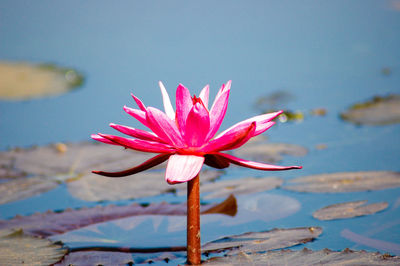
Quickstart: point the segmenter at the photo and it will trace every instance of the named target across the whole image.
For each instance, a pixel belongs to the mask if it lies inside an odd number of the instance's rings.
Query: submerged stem
[[[200,233],[200,206],[199,183],[199,173],[196,177],[188,182],[187,191],[187,260],[188,264],[197,265],[201,263],[201,256]]]

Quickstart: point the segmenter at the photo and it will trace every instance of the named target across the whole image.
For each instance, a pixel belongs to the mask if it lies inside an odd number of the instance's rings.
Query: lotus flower
[[[226,112],[231,85],[229,80],[226,85],[222,85],[216,96],[211,108],[209,108],[209,85],[205,86],[197,97],[191,95],[188,89],[180,84],[176,92],[176,111],[174,111],[168,94],[163,84],[159,81],[165,112],[153,107],[146,107],[139,98],[132,96],[140,109],[134,109],[124,106],[125,112],[134,117],[151,131],[144,130],[111,123],[111,127],[131,137],[129,138],[105,134],[92,135],[92,139],[109,144],[117,145],[138,151],[160,154],[133,168],[124,171],[113,173],[98,171],[92,171],[97,174],[114,177],[126,176],[140,172],[162,163],[168,159],[165,177],[166,181],[171,184],[186,182],[197,176],[204,164],[215,168],[222,169],[228,167],[230,163],[249,168],[268,171],[297,169],[301,166],[279,166],[245,160],[223,152],[235,149],[240,147],[252,138],[264,132],[274,125],[273,119],[280,115],[282,111],[259,115],[240,122],[215,136],[220,127]]]

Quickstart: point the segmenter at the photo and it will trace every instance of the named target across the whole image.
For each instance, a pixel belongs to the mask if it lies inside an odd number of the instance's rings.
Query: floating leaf
[[[382,250],[396,254],[400,254],[400,245],[392,242],[375,239],[358,234],[353,232],[348,229],[345,229],[341,231],[340,235],[345,238],[359,244],[377,249]]]
[[[201,185],[200,189],[201,193],[208,193],[202,198],[206,199],[227,197],[231,194],[239,195],[242,194],[248,194],[270,190],[280,186],[283,182],[283,180],[279,178],[275,177],[261,178],[248,177],[239,179],[227,180],[212,182]],[[184,194],[183,190],[180,194]]]
[[[359,103],[352,106],[349,110],[345,112],[340,115],[342,119],[349,121],[356,124],[377,125],[381,125],[399,123],[400,121],[400,95],[390,95],[385,97],[377,96],[371,100],[364,103]]]
[[[282,91],[277,91],[265,96],[258,97],[257,101],[256,99],[255,107],[261,110],[262,111],[268,110],[272,108],[278,108],[283,105],[287,105],[287,102],[292,101],[295,97],[290,93],[286,91],[280,90]]]
[[[329,220],[350,218],[358,216],[373,214],[380,211],[384,210],[388,207],[388,203],[384,202],[364,205],[367,203],[367,199],[363,201],[356,201],[330,205],[318,210],[313,213],[313,217],[320,220]]]
[[[264,232],[253,232],[226,237],[208,243],[202,247],[202,252],[219,251],[227,249],[232,249],[228,254],[236,254],[240,252],[250,253],[270,250],[288,247],[311,241],[318,237],[322,232],[322,228],[318,227],[300,227],[302,228],[279,229],[275,229]]]
[[[184,258],[186,252],[176,253],[167,252],[157,253],[146,253],[142,254],[138,253],[132,253],[112,251],[77,251],[75,252],[71,252],[60,262],[54,265],[62,266],[69,265],[128,265],[147,264],[151,264],[155,262],[163,262],[167,263],[179,257]]]
[[[93,224],[99,223],[126,217],[142,215],[185,215],[187,211],[186,203],[178,204],[169,204],[164,202],[162,203],[153,203],[145,207],[136,203],[126,206],[117,206],[113,205],[103,206],[98,206],[91,208],[84,208],[75,210],[69,209],[62,212],[55,212],[49,211],[45,213],[38,213],[28,216],[17,216],[9,220],[0,220],[0,229],[17,229],[22,228],[26,234],[36,236],[47,237],[55,234],[59,234]],[[223,202],[219,204],[210,204],[201,206],[202,213],[211,214],[219,213],[221,214],[234,215],[237,211],[236,199],[231,195]]]
[[[301,146],[292,144],[278,143],[266,143],[262,144],[258,143],[255,145],[246,145],[235,151],[238,156],[249,158],[255,160],[269,162],[273,163],[282,160],[282,155],[303,156],[307,154],[307,149]]]
[[[296,178],[289,181],[288,184],[283,186],[284,189],[301,192],[329,193],[362,191],[377,190],[399,187],[400,185],[400,172],[382,171],[366,171],[364,172],[346,172],[326,174],[321,174]]]
[[[20,200],[45,192],[58,186],[59,183],[66,181],[71,181],[85,175],[96,176],[89,172],[94,169],[103,169],[112,170],[128,168],[135,164],[139,164],[148,159],[151,155],[128,150],[124,150],[108,145],[100,145],[96,143],[83,142],[81,143],[72,143],[68,144],[58,143],[50,145],[25,149],[15,149],[4,152],[0,152],[0,179],[8,180],[8,182],[0,183],[0,204],[16,200]]]
[[[83,173],[87,173],[95,169],[103,169],[112,170],[128,168],[141,163],[145,160],[151,157],[151,154],[142,153],[131,150],[124,150],[118,147],[88,142],[82,142],[78,143],[65,143],[67,144],[58,143],[45,146],[35,147],[24,149],[19,148],[4,152],[0,152],[0,160],[2,168],[13,169],[23,172],[31,176],[43,176],[47,177],[74,173],[77,175]],[[0,178],[10,179],[10,176],[4,176],[0,175]]]
[[[272,266],[285,265],[325,265],[329,266],[344,265],[374,265],[378,266],[389,265],[396,265],[400,264],[400,257],[396,256],[391,256],[387,254],[381,254],[378,252],[353,251],[348,249],[340,252],[327,249],[316,251],[312,251],[306,248],[299,251],[286,250],[270,251],[263,253],[257,253],[247,254],[242,252],[234,256],[230,256],[214,258],[209,259],[204,265],[224,265],[228,266],[235,265],[268,265]]]
[[[0,265],[50,265],[55,263],[62,259],[62,258],[66,253],[68,251],[59,244],[55,244],[48,240],[25,235],[22,230],[15,231],[5,230],[0,230]]]
[[[26,178],[13,180],[5,183],[0,183],[0,204],[2,204],[13,201],[20,200],[45,192],[54,188],[58,186],[57,180],[50,180],[38,177],[33,177],[31,178]]]
[[[78,180],[67,184],[70,194],[77,198],[88,201],[102,201],[106,200],[111,201],[137,198],[153,196],[170,192],[174,192],[179,189],[186,189],[186,184],[184,183],[173,185],[169,185],[165,180],[165,171],[148,171],[125,177],[117,178],[106,177],[93,174],[88,174],[83,176]],[[210,170],[201,172],[201,182],[205,182],[216,179],[220,175],[218,171]]]
[[[129,265],[130,262],[132,266],[134,262],[131,254],[123,252],[118,252],[96,251],[81,251],[79,252],[72,252],[67,255],[63,260],[55,265],[63,266],[68,265]]]
[[[121,247],[128,248],[132,251],[143,252],[143,249],[151,250],[163,248],[163,250],[171,250],[170,247],[186,247],[186,217],[178,215],[173,216],[167,215],[139,215],[91,225],[61,234],[51,236],[51,239],[61,241],[71,248],[88,247],[92,246],[113,247]],[[296,200],[287,196],[275,195],[269,195],[265,193],[243,196],[237,198],[238,209],[235,217],[219,214],[212,214],[202,215],[201,220],[202,235],[201,240],[205,243],[233,233],[242,233],[244,227],[247,230],[259,230],[259,224],[280,219],[291,215],[300,209],[300,203]]]
[[[35,65],[27,63],[17,62],[4,62],[0,62],[0,99],[15,100],[21,100],[41,97],[45,96],[56,95],[67,92],[83,84],[83,76],[75,70],[68,68],[63,68],[50,64]]]

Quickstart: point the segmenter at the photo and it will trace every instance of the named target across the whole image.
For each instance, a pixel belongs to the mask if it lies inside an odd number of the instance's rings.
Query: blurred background
[[[288,179],[306,175],[337,172],[379,170],[400,171],[400,125],[399,97],[393,104],[363,118],[380,117],[377,123],[367,123],[342,118],[353,104],[370,107],[368,102],[375,97],[380,101],[389,95],[399,95],[400,84],[400,0],[310,1],[153,1],[29,1],[1,0],[0,5],[0,150],[62,142],[89,141],[92,133],[116,133],[107,125],[111,122],[140,128],[139,123],[123,112],[122,106],[137,107],[129,94],[133,93],[148,106],[162,107],[162,99],[157,82],[162,80],[174,102],[176,88],[180,82],[197,95],[206,84],[210,84],[210,98],[213,99],[222,84],[232,79],[232,86],[227,114],[221,129],[247,118],[271,110],[284,109],[288,115],[267,132],[268,141],[300,145],[309,151],[304,157],[286,156],[280,164],[298,164],[304,166],[302,170],[274,174]],[[303,205],[304,222],[315,222],[309,215],[315,202],[322,206],[340,199],[368,198],[373,201],[387,200],[391,207],[386,216],[366,221],[364,232],[382,221],[396,221],[377,238],[397,243],[389,252],[400,254],[399,235],[394,233],[399,226],[399,188],[370,194],[366,192],[335,196],[295,195]],[[351,245],[339,237],[339,230],[332,225],[333,237],[312,245],[320,249],[324,247],[343,248]],[[23,201],[14,205],[4,205],[2,216],[8,218],[18,213],[32,213]],[[51,90],[58,87],[60,92],[27,93],[34,84],[41,84]],[[8,78],[14,75],[21,91],[16,93],[16,85],[11,87]],[[295,219],[289,218],[281,223],[290,226],[297,225]],[[246,170],[239,174],[266,175],[255,171]],[[357,229],[359,222],[355,220],[348,226]],[[49,88],[42,79],[53,81]],[[38,199],[34,208],[41,205],[43,199]],[[75,208],[85,204],[81,202],[75,203]],[[277,191],[282,194],[294,196],[288,192]]]

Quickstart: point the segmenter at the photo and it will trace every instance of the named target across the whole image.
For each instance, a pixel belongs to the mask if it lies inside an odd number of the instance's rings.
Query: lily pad
[[[40,146],[24,149],[19,148],[4,152],[0,152],[0,162],[3,169],[12,169],[23,172],[30,176],[43,176],[47,177],[74,173],[78,175],[82,173],[87,173],[95,169],[119,170],[139,164],[153,156],[150,154],[137,152],[130,150],[124,150],[118,147],[89,142],[81,142],[79,143],[58,143],[44,146]],[[5,172],[0,177],[6,179],[12,178]]]
[[[153,196],[165,193],[175,192],[177,189],[185,190],[187,185],[186,183],[177,184],[172,186],[165,182],[165,171],[146,171],[130,176],[118,178],[113,178],[101,176],[93,174],[88,174],[83,176],[78,180],[67,184],[68,190],[72,196],[87,201],[110,201],[139,198]],[[216,179],[219,175],[219,171],[210,170],[210,171],[201,171],[201,182],[206,182]]]
[[[298,251],[287,250],[271,251],[264,253],[257,253],[247,254],[243,252],[240,253],[235,256],[231,256],[212,258],[205,262],[204,265],[224,265],[228,266],[235,265],[267,265],[271,266],[286,265],[325,265],[329,266],[344,265],[374,265],[378,266],[389,265],[396,265],[400,264],[400,257],[396,256],[391,256],[387,254],[381,254],[378,252],[354,251],[347,249],[343,251],[332,251],[328,249],[317,251],[313,251],[305,248],[305,249]]]
[[[308,153],[307,149],[301,146],[293,144],[277,143],[266,143],[262,144],[258,143],[253,145],[249,144],[242,147],[236,150],[235,149],[235,154],[241,157],[248,158],[259,161],[265,162],[269,162],[274,163],[283,159],[282,157],[283,155],[298,156],[304,156]]]
[[[64,260],[54,265],[62,266],[69,265],[126,265],[151,264],[157,262],[163,262],[168,263],[173,260],[179,257],[183,258],[186,256],[186,252],[174,253],[169,252],[153,253],[132,253],[112,251],[75,251],[70,253],[63,259]]]
[[[0,152],[0,178],[9,182],[0,183],[0,204],[23,199],[45,192],[56,187],[61,183],[67,181],[73,181],[85,175],[94,176],[90,171],[96,169],[118,170],[131,167],[141,163],[152,156],[149,154],[141,153],[129,150],[123,150],[117,147],[112,147],[95,143],[84,142],[80,143],[70,143],[66,144],[60,143],[45,146],[22,149],[15,149],[8,151]]]
[[[13,180],[5,183],[0,183],[0,205],[5,203],[24,199],[53,189],[59,185],[56,181],[38,177],[33,177],[31,178],[26,178]]]
[[[388,203],[384,202],[369,204],[366,205],[367,199],[362,201],[358,201],[348,202],[330,205],[318,210],[313,213],[313,217],[320,220],[329,220],[340,219],[351,218],[359,216],[369,215],[383,210],[388,207]]]
[[[328,193],[347,192],[362,191],[379,190],[398,187],[400,186],[400,172],[382,171],[365,171],[363,172],[343,172],[327,174],[321,174],[296,178],[289,181],[283,188],[289,190],[301,192]]]
[[[370,100],[364,103],[358,103],[352,106],[345,112],[340,115],[342,119],[356,124],[375,125],[382,125],[398,123],[400,122],[400,95],[391,94],[393,95],[384,96],[386,97],[377,96]]]
[[[83,84],[83,76],[75,70],[70,68],[65,68],[50,64],[37,65],[20,62],[4,62],[0,62],[0,99],[13,100],[22,100],[60,94],[67,92]]]
[[[151,250],[162,248],[165,250],[171,250],[171,247],[186,247],[186,217],[181,215],[139,215],[95,224],[61,234],[54,235],[50,237],[53,240],[61,241],[71,248],[88,247],[92,246],[113,247],[125,247],[132,251],[143,252],[144,249]],[[243,196],[237,198],[238,209],[237,214],[233,217],[219,213],[213,214],[202,215],[201,220],[202,233],[201,238],[202,243],[206,243],[233,233],[243,233],[243,227],[247,230],[259,230],[260,223],[262,224],[289,216],[296,212],[300,209],[300,203],[296,200],[289,197],[278,195],[269,195],[265,193]]]
[[[9,220],[0,220],[0,229],[17,229],[22,228],[26,234],[43,237],[47,237],[52,235],[64,233],[68,231],[75,230],[82,227],[94,224],[118,219],[126,217],[144,215],[186,215],[187,211],[187,207],[186,203],[178,204],[170,204],[163,202],[161,203],[155,203],[145,206],[140,205],[136,203],[125,206],[110,205],[106,206],[98,206],[90,208],[75,209],[77,210],[68,209],[62,212],[55,212],[49,211],[45,213],[38,213],[28,216],[17,216]],[[223,202],[218,204],[214,203],[201,206],[201,214],[217,214],[235,215],[237,211],[236,199],[231,195]]]
[[[258,97],[258,98],[255,103],[255,107],[263,111],[273,108],[278,108],[282,106],[295,99],[295,96],[293,95],[289,92],[282,90],[278,91],[276,91],[267,95],[262,96]]]
[[[237,195],[244,194],[248,194],[270,190],[280,186],[283,182],[283,180],[279,178],[275,177],[259,178],[250,177],[238,179],[228,180],[212,182],[201,185],[200,189],[201,193],[208,193],[203,197],[204,199],[221,198],[226,197],[232,194]]]
[[[393,254],[400,254],[400,245],[396,243],[391,242],[372,238],[362,235],[356,233],[349,230],[349,229],[345,229],[341,231],[340,235],[345,238],[358,244],[389,252]]]
[[[253,232],[226,237],[208,243],[202,247],[202,252],[219,251],[227,249],[232,249],[227,253],[230,255],[240,253],[240,252],[249,253],[271,250],[288,247],[311,241],[318,237],[322,232],[322,228],[318,227],[300,227],[302,228],[279,229],[275,229],[264,232]]]
[[[68,251],[59,244],[55,244],[50,241],[49,240],[25,235],[22,230],[15,231],[5,230],[0,230],[0,265],[51,265],[61,260]]]

